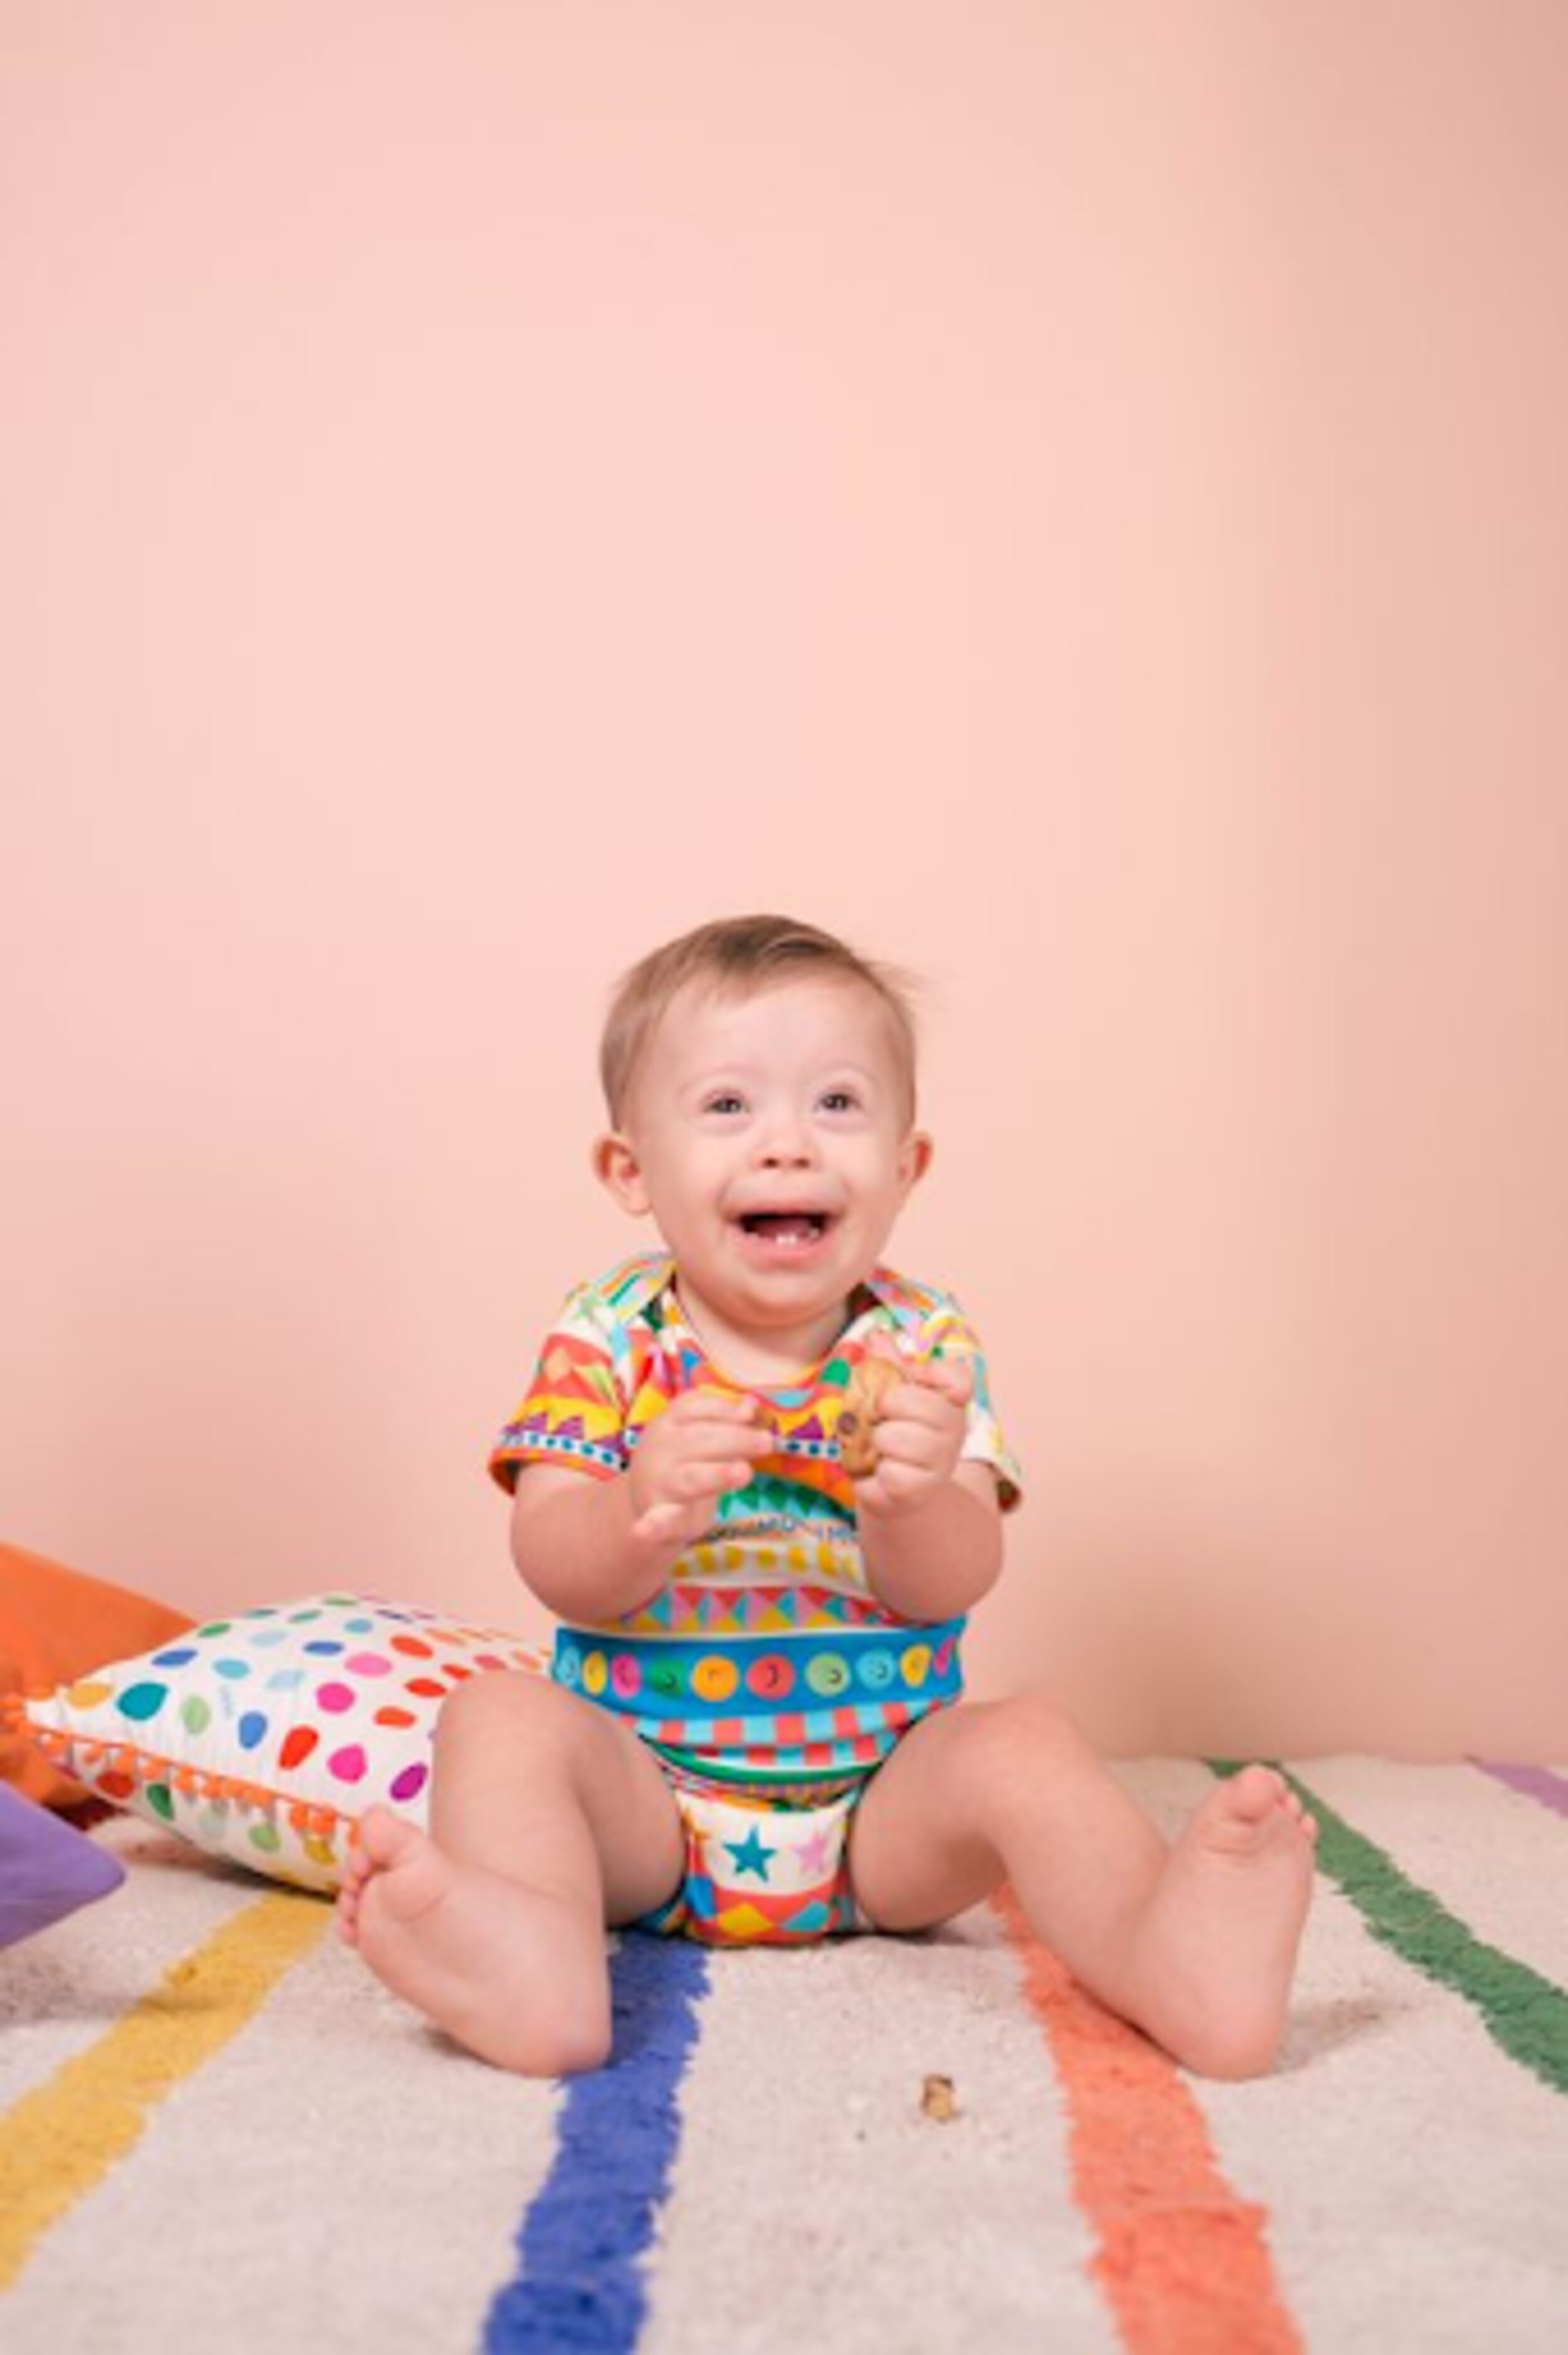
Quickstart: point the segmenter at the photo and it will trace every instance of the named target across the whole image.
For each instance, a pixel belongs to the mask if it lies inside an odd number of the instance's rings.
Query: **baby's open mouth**
[[[743,1214],[740,1223],[746,1233],[764,1239],[781,1248],[799,1247],[821,1239],[827,1230],[829,1220],[826,1214],[799,1211],[769,1211]]]

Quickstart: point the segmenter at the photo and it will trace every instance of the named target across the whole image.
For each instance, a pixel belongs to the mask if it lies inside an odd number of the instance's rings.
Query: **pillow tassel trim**
[[[355,1827],[356,1818],[331,1806],[287,1801],[267,1786],[187,1765],[174,1766],[164,1755],[118,1742],[106,1742],[36,1724],[29,1712],[31,1703],[46,1702],[53,1696],[46,1690],[25,1694],[11,1693],[0,1698],[0,1721],[10,1732],[23,1735],[64,1771],[90,1784],[99,1776],[116,1774],[139,1782],[168,1785],[183,1796],[283,1816],[293,1831],[325,1838]]]

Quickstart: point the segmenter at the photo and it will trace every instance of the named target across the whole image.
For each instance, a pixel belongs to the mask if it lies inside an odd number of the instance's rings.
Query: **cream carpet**
[[[1244,2355],[1304,2348],[1328,2355],[1563,2355],[1568,2333],[1568,1778],[1539,1767],[1403,1765],[1344,1757],[1291,1768],[1320,1818],[1319,1883],[1284,2065],[1266,2082],[1224,2087],[1193,2081],[1081,1996],[1003,1906],[981,1908],[935,1938],[736,1955],[631,1936],[617,1951],[618,2056],[608,2072],[559,2087],[511,2081],[459,2054],[378,1987],[332,1934],[327,1903],[243,1877],[125,1817],[96,1832],[131,1868],[118,1893],[0,1956],[0,2344],[9,2355],[275,2355],[275,2350],[678,2355],[1045,2350],[1066,2355]],[[1202,1764],[1158,1760],[1120,1770],[1163,1822],[1173,1827],[1212,1782]]]

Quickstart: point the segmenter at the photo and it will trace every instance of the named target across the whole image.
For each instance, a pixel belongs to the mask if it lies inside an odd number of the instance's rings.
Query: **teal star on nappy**
[[[762,1881],[768,1880],[768,1864],[778,1850],[763,1848],[758,1828],[754,1828],[744,1842],[724,1842],[733,1859],[736,1871],[754,1870]]]

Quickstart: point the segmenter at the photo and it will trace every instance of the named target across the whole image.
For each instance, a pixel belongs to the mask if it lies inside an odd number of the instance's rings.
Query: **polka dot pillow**
[[[104,1799],[166,1827],[201,1849],[280,1880],[326,1891],[336,1888],[355,1820],[374,1802],[383,1800],[421,1825],[425,1820],[435,1719],[445,1698],[469,1676],[504,1669],[546,1670],[545,1656],[512,1636],[459,1624],[430,1611],[335,1592],[215,1621],[132,1657],[112,1663],[48,1694],[10,1698],[10,1719],[61,1768]]]

